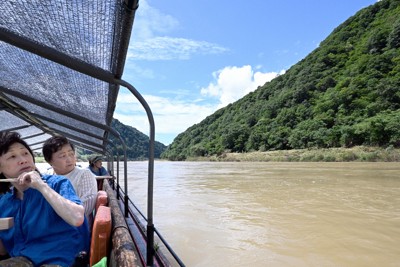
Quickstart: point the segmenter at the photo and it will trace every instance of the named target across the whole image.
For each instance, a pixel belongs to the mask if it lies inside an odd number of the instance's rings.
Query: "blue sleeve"
[[[58,175],[44,175],[43,178],[52,189],[65,198],[70,200],[76,203],[81,205],[82,203],[80,199],[77,195],[71,183],[66,177]]]
[[[108,173],[107,170],[103,167],[101,169],[101,176],[105,176],[109,174]]]

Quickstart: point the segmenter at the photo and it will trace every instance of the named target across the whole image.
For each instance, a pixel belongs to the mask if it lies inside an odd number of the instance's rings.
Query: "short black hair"
[[[29,152],[32,156],[34,162],[35,162],[35,158],[33,153],[31,149],[27,143],[22,139],[20,134],[16,132],[2,131],[0,131],[0,156],[1,156],[7,153],[10,148],[13,144],[18,143],[22,144]],[[0,183],[0,194],[2,194],[8,191],[11,185],[10,183]],[[0,179],[4,179],[6,178],[2,172],[0,175]]]
[[[74,152],[75,152],[75,148],[73,144],[65,137],[60,135],[56,135],[46,140],[43,146],[42,151],[44,158],[46,162],[50,163],[53,154],[58,151],[65,145],[69,144]]]
[[[9,149],[11,145],[13,145],[15,143],[19,143],[26,147],[34,159],[34,155],[31,149],[27,143],[21,138],[20,134],[16,132],[2,131],[0,133],[0,156],[1,156],[8,152]]]

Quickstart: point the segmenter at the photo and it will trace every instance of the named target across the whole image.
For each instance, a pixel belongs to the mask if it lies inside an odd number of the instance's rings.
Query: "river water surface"
[[[334,267],[373,267],[380,266],[391,267],[400,266],[400,163],[259,163],[237,162],[228,163],[210,162],[172,162],[156,161],[154,183],[154,225],[188,267],[256,266],[285,267]],[[146,215],[147,209],[147,162],[128,162],[128,189],[131,198]],[[119,166],[121,174],[124,169]]]
[[[154,224],[187,266],[297,266],[400,266],[400,163],[250,163],[240,162],[228,163],[206,162],[161,162],[155,162],[154,199]],[[142,210],[146,214],[147,172],[148,162],[128,162],[129,190],[131,197]]]

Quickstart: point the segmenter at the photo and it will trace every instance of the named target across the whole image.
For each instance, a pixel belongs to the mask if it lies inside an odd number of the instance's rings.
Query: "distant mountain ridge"
[[[177,136],[162,155],[164,159],[183,160],[189,157],[217,155],[227,152],[266,151],[311,148],[350,147],[358,145],[388,147],[386,146],[400,147],[400,0],[383,0],[361,10],[338,27],[310,54],[292,67],[284,74],[267,83],[241,99],[219,110]]]
[[[149,137],[133,127],[125,125],[118,120],[117,119],[113,119],[111,126],[118,132],[125,143],[127,148],[127,156],[128,160],[143,160],[148,159],[149,151]],[[166,147],[165,145],[161,143],[156,141],[155,144],[155,149],[154,153],[156,158],[160,158],[160,155],[165,151]],[[112,149],[116,149],[119,151],[119,155],[123,155],[123,148],[120,141],[115,138],[116,137],[111,136],[111,140],[116,147]]]

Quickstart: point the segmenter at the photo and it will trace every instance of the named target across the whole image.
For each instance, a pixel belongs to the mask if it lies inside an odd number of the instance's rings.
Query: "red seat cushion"
[[[90,257],[90,266],[94,265],[104,257],[107,257],[110,249],[110,239],[112,226],[111,217],[111,209],[106,206],[99,206],[94,220],[92,232],[91,246]]]
[[[96,212],[99,207],[99,206],[104,205],[102,206],[107,206],[108,202],[108,199],[107,192],[103,190],[99,190],[97,193],[96,206],[95,210]]]

